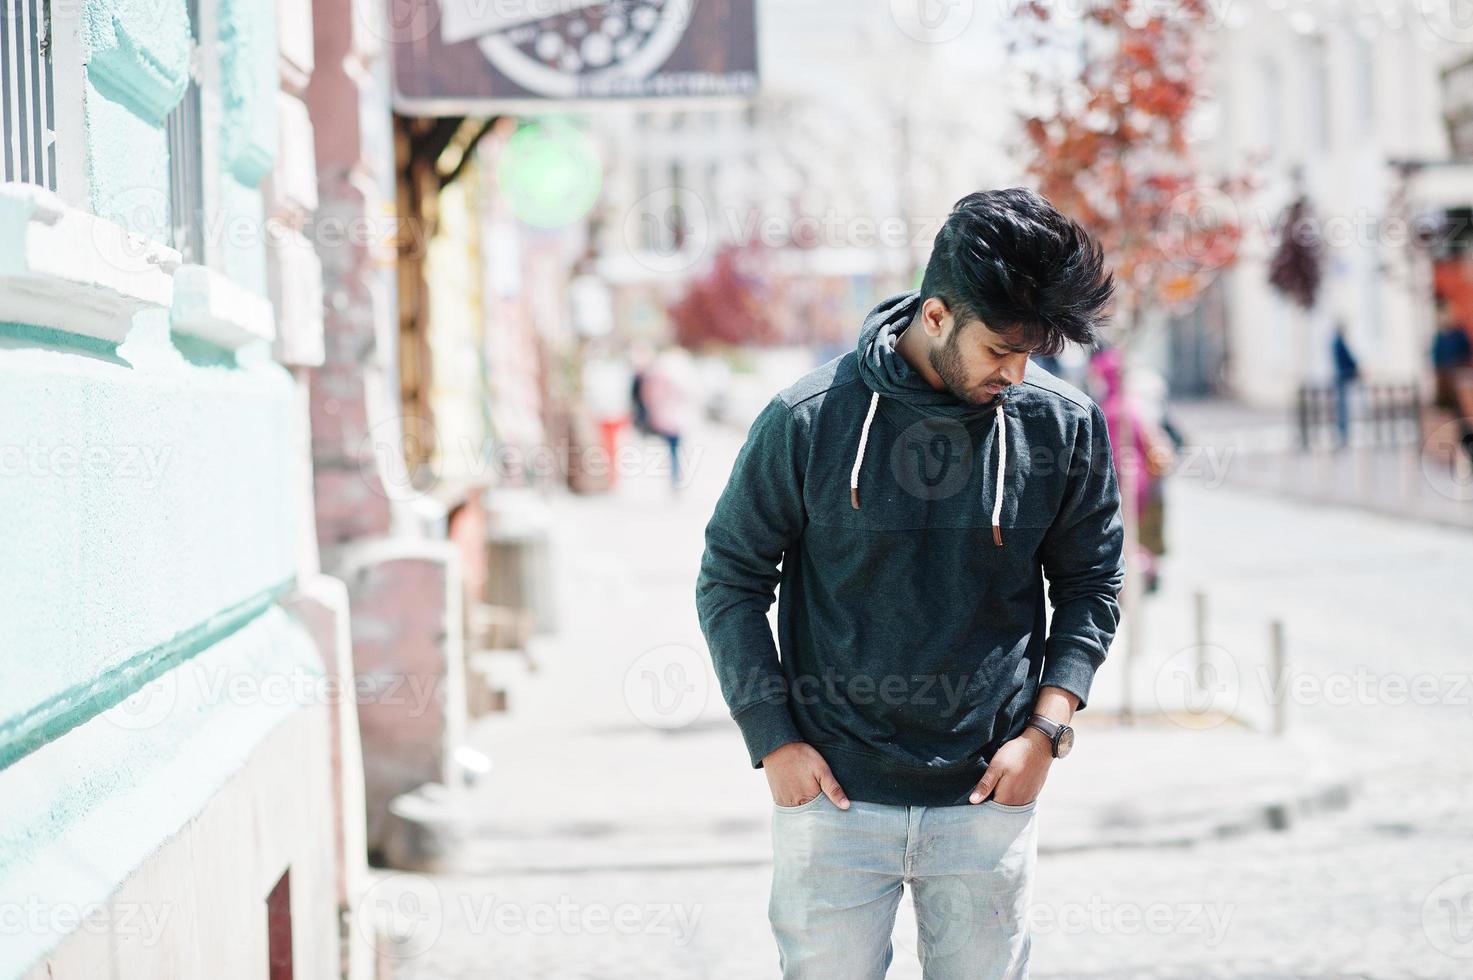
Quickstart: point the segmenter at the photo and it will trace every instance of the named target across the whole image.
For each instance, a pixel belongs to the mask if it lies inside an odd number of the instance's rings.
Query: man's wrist
[[[1053,743],[1051,738],[1041,730],[1031,725],[1027,725],[1022,733],[1022,737],[1029,739],[1051,759],[1053,758]]]
[[[1034,704],[1033,712],[1059,724],[1070,724],[1079,703],[1078,696],[1063,688],[1047,684],[1041,688]]]

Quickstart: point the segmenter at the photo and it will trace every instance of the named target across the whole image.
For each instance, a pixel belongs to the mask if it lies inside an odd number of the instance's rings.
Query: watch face
[[[1060,730],[1056,744],[1056,757],[1061,758],[1067,756],[1072,748],[1074,741],[1074,730],[1068,726],[1063,726]]]

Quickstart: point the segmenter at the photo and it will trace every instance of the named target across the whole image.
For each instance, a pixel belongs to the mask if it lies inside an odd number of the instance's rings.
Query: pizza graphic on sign
[[[441,39],[448,44],[473,40],[488,62],[505,77],[532,94],[548,98],[573,98],[590,94],[620,95],[657,71],[677,48],[690,24],[695,0],[442,0]]]

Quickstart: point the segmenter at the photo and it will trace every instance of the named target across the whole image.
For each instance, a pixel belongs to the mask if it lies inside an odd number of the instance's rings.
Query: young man
[[[903,883],[910,882],[919,927],[918,950],[927,980],[1025,976],[1029,946],[1026,916],[1036,852],[1035,806],[1050,767],[1072,744],[1071,716],[1082,707],[1117,627],[1123,567],[1119,498],[1104,416],[1086,396],[1029,362],[1029,355],[1090,343],[1114,288],[1100,249],[1080,227],[1027,189],[971,193],[958,202],[936,238],[921,288],[891,296],[867,314],[856,351],[835,358],[776,394],[755,419],[705,533],[705,551],[696,588],[697,609],[726,701],[744,737],[752,765],[765,770],[773,800],[774,873],[768,910],[785,978],[882,978],[893,956],[890,938]],[[780,583],[777,646],[766,618]],[[1053,615],[1046,628],[1044,575]]]

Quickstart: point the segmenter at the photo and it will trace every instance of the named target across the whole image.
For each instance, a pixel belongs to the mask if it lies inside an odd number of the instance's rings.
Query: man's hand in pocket
[[[1045,782],[1053,760],[1051,744],[1043,733],[1030,727],[1023,734],[1004,743],[993,756],[982,778],[970,796],[970,802],[979,803],[991,796],[997,803],[1007,805],[1025,805],[1037,799]]]
[[[779,806],[795,806],[812,801],[820,793],[826,794],[834,804],[842,809],[848,809],[849,801],[820,753],[807,743],[802,741],[788,743],[762,757],[762,767],[766,774],[773,800]]]

